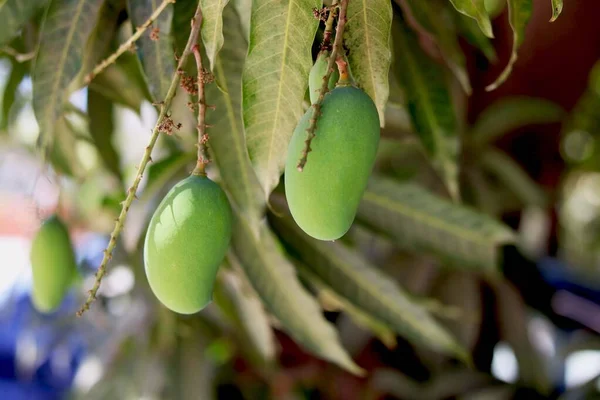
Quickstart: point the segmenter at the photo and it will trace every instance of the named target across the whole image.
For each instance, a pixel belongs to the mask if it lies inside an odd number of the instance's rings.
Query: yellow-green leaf
[[[485,7],[485,0],[450,0],[450,1],[457,11],[475,20],[484,34],[490,38],[494,37],[492,30],[492,27],[490,19]]]
[[[113,103],[103,95],[89,88],[88,93],[87,105],[89,120],[89,131],[98,152],[107,169],[113,173],[118,179],[122,180],[122,175],[120,167],[120,157],[113,143],[114,131],[114,116]]]
[[[358,84],[374,101],[379,112],[380,124],[384,125],[384,113],[389,94],[389,83],[388,76],[392,58],[391,45],[392,6],[390,0],[353,0],[348,3],[346,27],[344,33],[344,44],[349,49],[348,58],[352,73]]]
[[[509,22],[513,32],[513,43],[511,56],[507,65],[498,78],[491,84],[486,87],[486,91],[492,91],[499,87],[509,76],[518,57],[517,53],[524,40],[525,30],[532,15],[532,0],[507,0],[509,11]]]
[[[214,71],[217,55],[224,43],[223,28],[223,10],[230,0],[202,0],[202,19],[203,17],[201,33],[202,39],[209,62],[211,71]],[[237,26],[228,26],[228,29],[237,29]]]
[[[0,3],[0,47],[6,44],[14,37],[18,35],[21,28],[37,11],[41,10],[42,6],[47,3],[48,0],[5,0]]]
[[[495,48],[489,38],[485,36],[479,28],[474,20],[460,13],[455,13],[455,20],[460,34],[472,45],[478,48],[486,57],[491,63],[495,63],[497,60],[497,56]]]
[[[549,22],[553,22],[557,19],[561,13],[563,8],[563,0],[552,0],[552,16]]]
[[[251,27],[248,56],[245,63],[242,82],[243,88],[243,117],[249,154],[266,198],[278,183],[283,170],[288,144],[294,130],[304,111],[303,100],[308,84],[308,77],[312,62],[311,48],[319,21],[314,18],[312,10],[321,6],[321,0],[255,0],[252,6]]]

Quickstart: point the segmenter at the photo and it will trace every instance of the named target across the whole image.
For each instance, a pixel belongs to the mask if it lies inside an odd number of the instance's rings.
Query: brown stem
[[[302,152],[302,155],[297,165],[298,171],[303,171],[307,161],[308,153],[312,150],[310,146],[315,134],[318,118],[321,113],[321,107],[324,97],[328,90],[328,85],[330,77],[333,71],[335,61],[336,61],[338,54],[342,52],[343,34],[346,21],[346,13],[349,0],[341,0],[339,7],[339,16],[333,48],[330,56],[328,62],[327,72],[323,78],[323,82],[321,87],[319,96],[317,100],[312,106],[314,111],[307,130],[307,138],[305,141],[305,147]]]
[[[89,310],[90,306],[95,299],[103,277],[106,273],[107,264],[111,260],[113,251],[116,245],[116,241],[123,227],[130,207],[133,201],[136,197],[136,193],[146,167],[151,158],[151,152],[159,136],[161,124],[166,117],[180,81],[180,72],[192,51],[193,45],[197,43],[201,26],[199,16],[201,11],[200,2],[198,0],[198,5],[194,16],[191,21],[191,31],[185,48],[179,60],[176,72],[174,74],[168,91],[164,100],[161,105],[159,116],[153,129],[150,141],[146,148],[138,169],[132,186],[128,189],[126,198],[122,203],[122,209],[117,219],[107,247],[104,251],[103,259],[99,268],[96,274],[96,280],[85,302],[77,313],[77,316],[82,316],[85,311]]]
[[[343,86],[350,84],[351,82],[348,69],[348,64],[344,58],[340,55],[338,53],[338,55],[335,62],[336,62],[339,73],[340,76],[338,81],[338,85]]]
[[[330,10],[325,26],[324,35],[323,40],[321,46],[321,51],[327,51],[331,50],[330,47],[331,40],[333,33],[333,24],[337,13],[338,7],[337,8],[338,1],[334,0],[330,8]]]
[[[207,146],[209,137],[206,131],[207,126],[205,122],[206,108],[205,93],[205,89],[204,85],[206,80],[205,72],[204,72],[200,50],[200,45],[196,44],[192,50],[195,58],[197,70],[198,111],[197,123],[198,141],[197,146],[198,148],[197,163],[196,167],[192,173],[195,175],[199,175],[206,176],[205,167],[210,161]]]

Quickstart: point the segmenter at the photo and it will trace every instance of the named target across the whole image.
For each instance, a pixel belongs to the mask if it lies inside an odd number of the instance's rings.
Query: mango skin
[[[329,58],[326,53],[320,52],[317,57],[315,63],[311,69],[309,75],[309,95],[311,104],[313,104],[317,101],[323,82],[323,78],[327,71],[327,67]],[[334,69],[330,77],[328,86],[329,90],[333,90],[339,78],[339,72],[334,63]]]
[[[297,170],[297,165],[305,145],[306,131],[313,113],[312,107],[305,113],[295,130],[289,145],[285,168],[285,191],[291,213],[298,226],[309,235],[319,240],[334,240],[343,236],[351,226],[374,164],[380,137],[380,124],[377,109],[370,97],[362,90],[352,86],[338,86],[326,95],[322,104],[322,113],[317,122],[316,135],[312,142],[308,160],[302,172]]]
[[[58,216],[54,215],[45,220],[33,239],[30,255],[33,285],[32,292],[32,301],[35,308],[42,313],[51,313],[59,307],[74,281],[77,273],[77,269],[75,256],[67,228]]]
[[[217,183],[204,176],[192,175],[178,183],[169,191],[157,208],[150,222],[145,239],[144,252],[145,270],[151,289],[160,302],[173,311],[182,314],[192,314],[198,312],[211,302],[216,273],[228,249],[232,232],[232,211],[226,195]]]
[[[506,5],[506,0],[485,0],[484,4],[485,8],[489,15],[492,20],[502,13]]]

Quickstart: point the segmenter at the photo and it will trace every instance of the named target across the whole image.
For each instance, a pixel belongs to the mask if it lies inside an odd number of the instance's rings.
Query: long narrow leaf
[[[114,116],[113,103],[107,98],[93,90],[88,90],[88,101],[87,105],[89,120],[89,131],[95,144],[99,154],[108,170],[112,172],[117,178],[122,179],[120,167],[120,157],[112,141],[114,134]]]
[[[206,54],[210,64],[210,70],[214,71],[217,55],[224,43],[223,28],[223,10],[230,0],[202,0],[202,15],[203,19],[202,26],[202,41],[204,45]],[[229,26],[228,29],[236,29],[236,26]]]
[[[552,16],[550,20],[550,23],[554,21],[558,18],[562,11],[563,7],[563,0],[552,0]]]
[[[459,32],[471,45],[477,47],[486,57],[491,63],[495,63],[497,60],[497,53],[490,39],[483,34],[474,20],[460,13],[455,13],[455,19]]]
[[[492,25],[488,14],[485,7],[485,0],[450,0],[453,6],[461,13],[476,20],[480,28],[485,35],[490,38],[493,38]]]
[[[48,2],[48,0],[6,0],[0,3],[0,47],[5,45],[14,37],[18,35],[21,28],[26,22]]]

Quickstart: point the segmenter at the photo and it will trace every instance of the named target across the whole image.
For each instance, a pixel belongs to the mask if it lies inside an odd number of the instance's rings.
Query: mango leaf
[[[0,3],[0,47],[6,45],[10,40],[18,35],[23,24],[25,24],[38,11],[46,4],[48,0],[5,0]]]
[[[509,22],[513,32],[513,43],[511,56],[507,65],[504,70],[494,82],[486,87],[486,91],[492,91],[499,87],[509,76],[518,57],[517,51],[524,41],[526,28],[532,15],[532,0],[507,0],[509,11]]]
[[[441,175],[449,191],[453,197],[458,197],[458,164],[459,140],[455,112],[441,66],[433,62],[423,51],[419,45],[416,37],[410,30],[404,21],[397,18],[393,25],[394,44],[397,56],[394,70],[405,92],[408,108],[414,129],[438,173]]]
[[[9,119],[11,111],[16,99],[18,98],[18,87],[28,71],[28,70],[24,64],[13,60],[11,63],[11,71],[5,86],[2,101],[2,118],[0,124],[0,130],[6,130],[9,125]]]
[[[214,75],[221,84],[221,91],[214,85],[208,85],[206,95],[210,102],[216,106],[215,111],[209,110],[207,114],[207,123],[214,126],[210,130],[210,147],[220,171],[225,187],[231,196],[235,207],[246,217],[258,221],[262,216],[265,200],[257,177],[251,165],[246,145],[241,110],[242,87],[241,80],[243,67],[248,45],[240,23],[241,19],[235,8],[229,6],[224,10],[223,19],[228,29],[225,30],[225,44],[215,61]]]
[[[251,15],[252,4],[252,0],[232,0],[232,5],[240,16],[247,16]],[[248,41],[250,32],[250,18],[243,17],[240,22],[244,36]]]
[[[181,171],[183,168],[196,158],[196,153],[185,153],[177,152],[150,164],[147,170],[147,181],[141,196],[141,201],[147,201],[153,196]]]
[[[52,142],[54,126],[62,113],[63,104],[68,100],[69,94],[66,89],[78,73],[81,67],[86,43],[96,23],[99,11],[103,0],[51,0],[41,31],[39,48],[32,75],[33,91],[33,107],[40,129],[40,142],[43,149]]]
[[[75,137],[75,131],[69,121],[62,115],[56,122],[54,129],[55,135],[55,139],[49,153],[50,157],[49,160],[58,173],[77,178],[82,178],[84,170],[77,155],[76,149],[77,141]]]
[[[308,77],[312,62],[311,48],[318,25],[318,20],[313,17],[312,9],[321,7],[321,0],[257,0],[252,3],[251,28],[248,54],[242,78],[243,96],[243,116],[249,155],[266,197],[278,183],[283,169],[289,141],[297,124],[304,111],[303,100],[308,84]]]
[[[210,65],[210,70],[214,71],[217,54],[221,49],[224,43],[223,28],[223,10],[230,0],[202,0],[202,15],[203,19],[202,24],[201,34],[205,52],[208,58]],[[229,29],[236,27],[229,26]]]
[[[301,345],[316,355],[335,364],[352,373],[361,375],[365,372],[357,366],[340,343],[338,335],[333,326],[324,318],[317,302],[300,283],[291,264],[285,257],[272,233],[265,225],[261,225],[257,235],[253,229],[244,218],[237,217],[234,229],[232,244],[247,277],[267,308],[280,322],[289,335]]]
[[[95,91],[90,89],[88,92],[87,106],[89,119],[89,131],[98,152],[107,169],[113,173],[122,182],[122,174],[120,168],[120,157],[112,141],[114,132],[114,120],[113,103],[107,98]]]
[[[385,107],[389,94],[389,83],[388,76],[392,59],[391,46],[392,7],[389,0],[364,0],[362,1],[349,1],[348,6],[346,27],[344,33],[344,44],[349,49],[348,58],[352,73],[358,84],[373,100],[377,106],[381,127],[385,121],[384,115]]]
[[[557,104],[544,99],[515,96],[514,97],[502,98],[486,108],[479,116],[471,129],[470,136],[474,143],[481,146],[490,143],[517,128],[528,125],[560,122],[565,114],[564,110]]]
[[[174,6],[172,26],[177,28],[173,30],[173,37],[175,50],[179,56],[183,50],[187,42],[189,36],[191,25],[191,20],[194,16],[197,5],[197,2],[191,1],[176,1]]]
[[[458,39],[452,19],[445,15],[447,11],[445,4],[438,1],[429,1],[425,2],[417,0],[406,0],[402,2],[399,0],[396,2],[407,5],[412,15],[422,29],[431,35],[435,41],[448,66],[462,86],[465,93],[470,94],[472,90],[466,68],[466,63],[464,54],[458,42]]]
[[[492,38],[494,37],[492,30],[492,27],[490,19],[485,7],[485,0],[450,0],[455,9],[461,13],[475,20],[479,26],[481,30],[487,37]]]
[[[164,10],[153,24],[141,38],[137,42],[138,49],[137,53],[148,84],[149,90],[154,101],[162,101],[165,97],[171,82],[175,69],[175,62],[171,32],[171,27],[173,11],[173,5],[169,4]],[[160,0],[128,0],[129,14],[134,27],[141,26],[159,6],[161,2]],[[158,40],[154,40],[150,37],[151,29],[159,28],[158,35]]]
[[[260,299],[245,277],[232,271],[221,269],[217,277],[215,289],[215,301],[219,306],[234,322],[244,342],[245,351],[256,357],[261,365],[268,365],[273,363],[276,355],[276,344],[274,335],[270,324],[269,317]],[[239,266],[239,261],[231,253],[228,258],[232,264]]]
[[[491,63],[497,62],[497,54],[495,49],[489,38],[484,35],[477,25],[477,23],[471,18],[459,13],[455,13],[455,20],[460,34],[473,46],[479,49]]]
[[[514,241],[515,235],[508,227],[488,216],[461,205],[455,204],[432,194],[414,183],[399,183],[386,178],[373,176],[359,208],[357,218],[371,227],[392,237],[401,248],[436,255],[451,266],[458,268],[468,268],[480,270],[487,273],[496,273],[500,246]]]
[[[394,279],[375,267],[359,253],[339,243],[314,240],[299,229],[289,215],[283,218],[273,218],[273,223],[282,233],[281,237],[293,250],[304,263],[338,294],[366,313],[384,322],[398,333],[414,344],[420,344],[465,359],[467,355],[450,334],[420,305],[413,302],[401,288],[395,283]]]
[[[553,22],[558,18],[562,11],[563,7],[563,0],[552,0],[552,16],[549,22]]]

